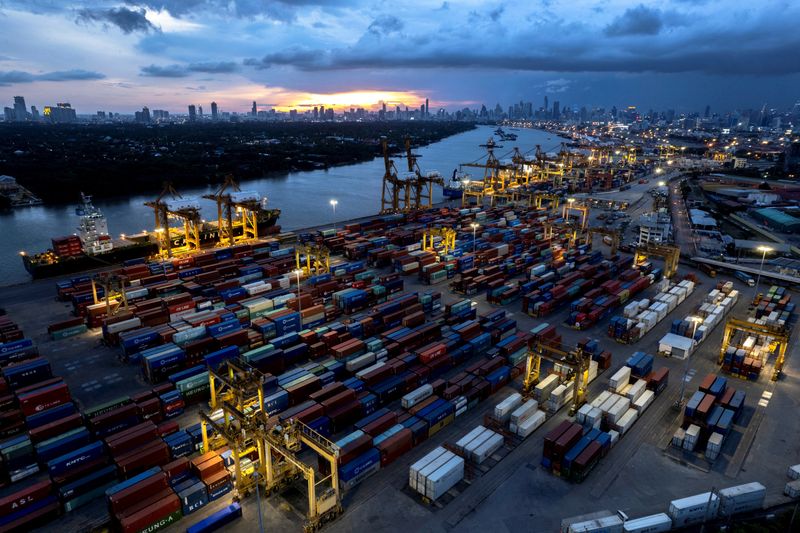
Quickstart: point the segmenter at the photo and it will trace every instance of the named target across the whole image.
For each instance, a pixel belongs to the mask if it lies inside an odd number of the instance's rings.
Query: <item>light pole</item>
[[[680,408],[684,401],[686,379],[688,375],[690,355],[687,353],[686,360],[683,378],[681,384],[681,393],[680,398],[676,404],[676,407]],[[695,316],[690,316],[686,318],[694,323],[692,335],[691,340],[693,344],[695,341],[694,339],[698,325],[703,320],[699,317]]]
[[[479,226],[479,224],[475,223],[471,223],[470,226],[472,228],[473,232],[473,253],[475,253],[476,249],[476,231]]]
[[[773,249],[767,246],[758,246],[757,250],[762,252],[762,258],[758,275],[757,280],[755,286],[755,290],[757,296],[759,288],[761,274],[763,270],[763,267],[765,260],[766,253],[771,252]]]
[[[259,473],[257,469],[253,473],[253,478],[255,481],[255,485],[257,505],[259,532],[264,533],[262,514],[260,497],[259,484]]]
[[[334,234],[336,229],[335,220],[335,213],[338,202],[336,199],[331,199],[329,202],[332,207],[333,211],[333,217],[334,217],[333,222],[333,226]]]
[[[297,289],[298,309],[298,313],[301,315],[300,320],[302,327],[302,307],[300,290],[301,288],[301,275],[303,271],[301,269],[297,269],[293,271],[297,278]]]

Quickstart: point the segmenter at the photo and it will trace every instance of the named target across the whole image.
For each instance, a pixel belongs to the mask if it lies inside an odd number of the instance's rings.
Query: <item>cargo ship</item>
[[[447,199],[460,199],[463,194],[463,189],[468,179],[468,175],[462,173],[455,169],[452,176],[448,182],[448,183],[443,186],[443,196]]]
[[[134,259],[147,258],[158,253],[158,244],[155,238],[155,234],[144,232],[132,235],[124,235],[119,239],[114,239],[109,235],[107,219],[103,213],[92,204],[91,196],[81,193],[82,204],[76,208],[76,215],[80,218],[76,234],[52,239],[52,248],[40,253],[32,254],[21,252],[24,267],[34,279],[50,277],[119,264]],[[259,234],[273,233],[280,214],[280,209],[264,209],[259,211],[257,219]],[[206,248],[216,245],[219,240],[219,230],[217,222],[203,222],[199,233],[201,247]],[[170,236],[173,249],[185,246],[184,234],[171,227]],[[234,236],[241,236],[243,229],[242,225],[234,225],[233,230]]]

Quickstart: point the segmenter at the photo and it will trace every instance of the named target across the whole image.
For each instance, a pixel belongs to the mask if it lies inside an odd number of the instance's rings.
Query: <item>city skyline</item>
[[[800,79],[800,62],[797,58],[798,37],[792,29],[800,19],[800,6],[776,0],[750,5],[720,1],[614,2],[547,0],[539,3],[421,2],[371,9],[360,0],[255,3],[208,0],[181,2],[148,0],[123,3],[102,1],[62,3],[8,0],[1,6],[6,37],[0,60],[0,101],[22,94],[37,105],[67,101],[80,110],[108,109],[131,114],[146,104],[179,113],[192,103],[216,101],[222,110],[247,111],[242,104],[254,100],[282,110],[318,105],[340,109],[359,106],[374,109],[382,102],[414,107],[429,97],[432,108],[456,109],[524,100],[539,101],[548,95],[567,103],[588,106],[635,105],[641,108],[673,108],[681,112],[702,110],[707,103],[718,110],[742,107],[789,107],[798,99],[792,88]]]

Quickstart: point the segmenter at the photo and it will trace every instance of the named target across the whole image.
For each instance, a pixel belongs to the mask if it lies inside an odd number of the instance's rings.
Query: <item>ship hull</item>
[[[462,189],[458,188],[454,188],[444,187],[443,190],[443,196],[446,198],[456,199],[462,197],[463,193]]]

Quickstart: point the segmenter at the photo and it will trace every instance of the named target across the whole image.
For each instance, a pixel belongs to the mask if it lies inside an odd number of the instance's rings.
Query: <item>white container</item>
[[[507,422],[512,412],[522,404],[522,396],[518,393],[514,393],[495,406],[494,413],[494,418],[503,423]]]
[[[475,463],[481,464],[503,445],[504,439],[502,435],[495,433],[493,433],[483,444],[475,449],[472,453],[472,458]]]
[[[634,409],[628,409],[619,419],[615,427],[619,432],[621,436],[627,433],[638,418],[638,412]]]
[[[630,379],[631,371],[630,367],[622,366],[609,380],[609,390],[616,392],[618,392],[629,383]]]
[[[715,494],[708,492],[671,501],[669,506],[668,515],[673,519],[673,527],[677,528],[693,524],[698,524],[703,522],[707,519],[712,519],[716,517],[719,506],[719,497]]]
[[[645,390],[633,403],[633,408],[637,410],[640,415],[651,405],[655,397],[655,393],[651,390]]]
[[[346,362],[345,367],[350,372],[357,372],[364,369],[366,367],[373,368],[373,364],[376,360],[376,354],[372,352],[368,352],[364,354],[351,360]],[[381,367],[384,363],[380,363]]]
[[[487,429],[475,438],[464,446],[463,451],[465,456],[469,459],[475,461],[474,452],[495,435],[497,435],[496,433]]]
[[[550,394],[559,384],[559,379],[557,375],[551,374],[537,384],[534,391],[534,397],[540,402],[545,402],[549,398]]]
[[[517,429],[517,433],[520,437],[525,438],[528,436],[541,426],[546,421],[546,415],[544,411],[538,410],[532,415],[520,423]]]
[[[665,513],[661,513],[652,515],[626,521],[623,525],[623,531],[626,533],[658,533],[670,531],[672,528],[672,519]]]
[[[442,447],[438,447],[410,466],[409,471],[409,486],[413,489],[421,493],[424,493],[424,486],[422,489],[418,489],[419,475],[420,472],[435,461],[448,454],[455,455]]]
[[[534,414],[538,407],[538,401],[530,399],[518,407],[510,414],[510,422],[515,425],[518,426],[525,420]]]
[[[619,432],[613,429],[608,431],[608,433],[610,437],[610,445],[613,446],[617,443],[620,437]]]
[[[599,407],[606,401],[610,398],[612,394],[610,391],[604,390],[589,404],[593,407]]]
[[[644,379],[640,379],[635,382],[630,388],[625,395],[625,396],[631,400],[631,402],[635,402],[647,389],[647,383]]]
[[[610,516],[608,517],[600,518],[582,522],[575,523],[569,526],[568,533],[623,533],[623,520],[617,516]]]
[[[707,451],[709,450],[713,452],[720,452],[722,445],[724,437],[721,433],[712,433],[708,440],[707,445]]]
[[[433,390],[432,385],[426,384],[410,392],[402,397],[401,402],[402,407],[406,409],[410,408],[429,397],[433,394]]]
[[[679,448],[682,448],[685,437],[685,430],[681,428],[678,428],[673,435],[671,442],[672,445]]]
[[[791,481],[786,484],[784,490],[784,494],[792,498],[796,498],[800,497],[800,479]]]
[[[457,441],[455,444],[456,449],[463,452],[466,446],[477,438],[486,431],[490,431],[482,425],[479,425]]]
[[[462,457],[453,456],[449,461],[433,472],[426,478],[426,488],[425,495],[432,500],[436,500],[449,490],[456,484],[464,478],[464,468],[465,464]]]
[[[593,428],[599,428],[602,422],[602,418],[603,414],[599,408],[592,408],[586,416],[584,424]]]
[[[720,515],[727,516],[747,512],[763,508],[766,491],[765,486],[757,482],[753,482],[723,489],[718,492],[720,499]]]
[[[611,409],[622,397],[616,394],[612,394],[600,407],[601,411],[605,414],[609,412]]]
[[[787,476],[791,479],[793,480],[800,479],[800,464],[792,466],[790,466],[787,470]]]
[[[630,401],[628,398],[620,397],[618,401],[614,405],[608,412],[606,416],[607,419],[610,424],[615,424],[626,412],[630,407]]]
[[[591,404],[587,403],[582,406],[581,407],[576,414],[576,422],[580,424],[584,424],[586,420],[586,416],[593,408]]]

